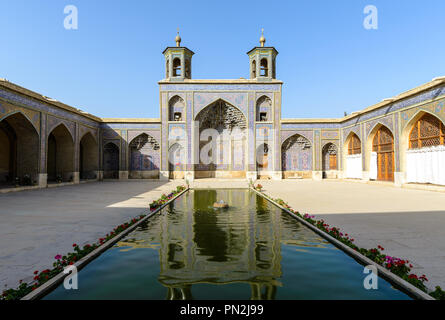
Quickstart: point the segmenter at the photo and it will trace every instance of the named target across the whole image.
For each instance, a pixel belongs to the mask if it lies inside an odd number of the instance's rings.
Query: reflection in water
[[[277,291],[277,286],[281,286],[281,242],[300,247],[323,247],[314,234],[314,243],[308,242],[307,235],[298,235],[300,225],[289,219],[283,219],[282,215],[263,198],[255,196],[244,190],[201,190],[193,191],[178,200],[159,216],[133,234],[131,239],[127,238],[116,245],[126,251],[132,248],[148,248],[159,249],[160,271],[158,279],[168,290],[167,299],[192,299],[191,286],[200,283],[214,284],[247,283],[251,286],[251,299],[274,299]],[[230,205],[229,209],[214,209],[213,203],[222,199]]]
[[[302,226],[291,217],[263,198],[250,191],[233,189],[229,190],[201,190],[189,191],[142,225],[79,272],[79,290],[65,290],[62,285],[47,296],[46,299],[242,299],[405,299],[406,295],[393,289],[384,279],[379,279],[378,290],[364,290],[363,285],[363,267],[312,231]],[[229,209],[215,209],[212,204],[220,199],[229,204]]]

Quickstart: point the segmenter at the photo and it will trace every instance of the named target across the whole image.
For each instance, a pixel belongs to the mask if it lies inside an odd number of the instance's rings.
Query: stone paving
[[[309,213],[323,219],[329,224],[340,228],[354,238],[357,245],[368,248],[383,246],[386,254],[410,260],[414,266],[414,272],[418,274],[424,274],[429,278],[428,287],[433,288],[436,284],[445,289],[445,193],[397,188],[392,186],[369,184],[354,182],[330,181],[294,180],[272,181],[259,181],[265,188],[265,192],[275,198],[280,198],[284,200],[293,208],[303,213]]]
[[[85,184],[4,194],[0,194],[0,292],[5,286],[16,287],[20,279],[27,281],[32,280],[33,270],[41,270],[51,267],[54,260],[54,256],[72,251],[72,243],[81,245],[94,242],[109,232],[116,226],[143,212],[151,201],[172,190],[185,182],[181,181],[164,182],[141,180],[110,182],[94,182]]]

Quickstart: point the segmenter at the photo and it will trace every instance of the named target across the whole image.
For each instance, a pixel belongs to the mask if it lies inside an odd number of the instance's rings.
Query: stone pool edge
[[[143,218],[133,225],[91,252],[87,255],[79,260],[74,265],[77,269],[79,271],[92,261],[102,254],[103,252],[107,250],[117,242],[134,230],[141,224],[156,214],[169,204],[190,190],[188,186],[185,189],[167,202],[162,205],[155,210],[149,213]],[[62,283],[66,276],[70,276],[62,272],[57,275],[44,284],[22,298],[19,300],[36,300],[41,298],[45,296],[52,291],[58,286]]]
[[[280,205],[268,196],[265,194],[253,188],[249,188],[287,213],[308,228],[324,238],[353,258],[361,264],[364,265],[372,265],[376,267],[378,271],[378,275],[386,280],[402,289],[408,295],[417,299],[424,300],[435,300],[433,297],[389,271],[380,265],[349,247],[328,234],[317,228],[303,219],[299,217],[286,208]]]

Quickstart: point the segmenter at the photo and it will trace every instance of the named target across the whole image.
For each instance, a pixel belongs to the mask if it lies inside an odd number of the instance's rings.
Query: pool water
[[[366,276],[363,266],[312,231],[302,225],[286,213],[252,191],[241,189],[226,190],[199,190],[189,191],[151,218],[80,271],[78,275],[78,290],[66,290],[62,284],[44,299],[410,299],[406,294],[394,288],[385,280],[378,278],[378,290],[365,290],[363,283]],[[231,206],[227,209],[213,209],[213,203],[221,200],[227,202]]]

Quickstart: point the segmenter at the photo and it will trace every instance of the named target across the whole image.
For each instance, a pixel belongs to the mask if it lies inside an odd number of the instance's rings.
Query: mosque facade
[[[117,179],[184,179],[191,181],[204,178],[243,179],[254,181],[258,179],[348,179],[365,182],[372,180],[389,182],[399,186],[408,184],[445,185],[445,106],[445,77],[436,78],[427,83],[342,118],[328,119],[281,119],[282,81],[276,79],[277,49],[265,45],[266,40],[262,34],[259,45],[248,52],[249,78],[200,80],[192,77],[192,60],[194,52],[182,45],[178,34],[175,46],[166,48],[163,53],[165,60],[165,76],[158,82],[160,118],[135,119],[127,118],[116,119],[100,118],[14,84],[4,79],[0,79],[0,186],[2,190],[24,186],[44,187],[59,183],[77,183],[88,180]]]

